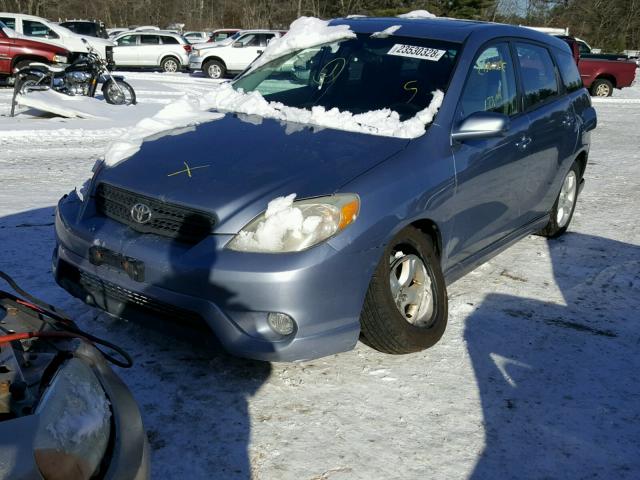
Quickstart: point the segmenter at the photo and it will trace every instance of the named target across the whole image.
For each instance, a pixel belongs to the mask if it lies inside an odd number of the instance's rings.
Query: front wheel
[[[546,226],[537,234],[550,238],[554,238],[558,237],[566,232],[573,217],[579,192],[580,176],[580,172],[578,164],[575,161],[564,179],[558,196],[550,214],[550,218]]]
[[[443,335],[447,324],[448,314],[448,301],[445,280],[440,267],[440,262],[430,237],[414,227],[407,227],[393,238],[386,248],[370,282],[360,320],[363,342],[382,353],[403,354],[423,350],[434,345]]]
[[[223,78],[226,72],[226,68],[220,61],[214,60],[208,60],[203,66],[203,71],[207,77],[214,79],[219,79]]]
[[[109,80],[103,84],[102,92],[107,103],[117,105],[131,105],[137,103],[134,89],[128,83],[123,80]]]
[[[19,78],[16,82],[15,88],[19,94],[23,95],[29,93],[30,88],[40,84],[42,78],[36,75],[29,74]]]

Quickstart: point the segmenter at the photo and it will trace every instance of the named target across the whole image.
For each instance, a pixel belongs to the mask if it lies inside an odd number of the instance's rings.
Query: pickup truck
[[[61,47],[25,38],[8,27],[0,21],[0,77],[8,77],[13,75],[13,70],[27,65],[32,62],[38,62],[50,64],[63,64],[67,63],[70,55],[69,51]]]
[[[592,96],[600,96],[607,97],[612,95],[614,88],[620,89],[631,86],[635,80],[636,70],[637,66],[635,62],[627,59],[623,56],[613,55],[599,55],[588,53],[584,51],[584,41],[582,44],[573,37],[567,36],[558,36],[563,40],[571,47],[575,59],[584,85],[590,92]]]

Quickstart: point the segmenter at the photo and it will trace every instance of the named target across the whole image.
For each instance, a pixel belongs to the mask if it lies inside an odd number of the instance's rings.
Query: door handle
[[[259,54],[262,54],[263,52],[263,50],[257,50],[258,55]]]
[[[519,140],[515,143],[515,145],[518,149],[523,151],[527,149],[531,143],[533,139],[525,134],[522,134],[522,135]]]

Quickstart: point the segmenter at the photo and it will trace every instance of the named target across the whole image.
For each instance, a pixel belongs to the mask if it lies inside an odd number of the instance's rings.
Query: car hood
[[[268,202],[276,197],[296,193],[298,199],[331,194],[354,178],[406,147],[409,140],[327,129],[234,114],[226,114],[223,118],[196,126],[173,130],[147,139],[136,154],[114,166],[101,168],[94,185],[104,182],[170,203],[179,204],[209,212],[216,217],[215,233],[235,234],[247,223],[266,208]]]
[[[18,34],[14,38],[19,41],[18,45],[22,47],[32,47],[30,48],[45,50],[53,52],[56,54],[65,55],[69,54],[68,48],[67,50],[64,45],[52,41],[34,40],[33,37],[28,37],[22,34]]]
[[[20,33],[16,32],[10,37],[19,41],[19,45],[27,47],[40,48],[48,49],[57,53],[60,51],[68,53],[68,49],[62,43],[42,38],[35,39],[34,37],[30,37]],[[50,48],[55,47],[57,48]]]
[[[92,45],[95,46],[101,46],[105,47],[108,46],[115,46],[115,43],[112,41],[107,39],[96,37],[82,35],[78,35],[80,38],[84,39]]]

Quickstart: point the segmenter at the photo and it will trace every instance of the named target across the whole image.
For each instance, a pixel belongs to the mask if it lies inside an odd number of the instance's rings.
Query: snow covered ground
[[[442,341],[429,351],[406,356],[385,356],[361,345],[351,352],[300,364],[264,364],[230,357],[201,335],[173,332],[113,319],[77,301],[53,284],[49,258],[53,247],[53,208],[58,198],[86,178],[93,163],[111,140],[121,137],[135,123],[185,92],[202,96],[212,81],[180,74],[125,73],[138,92],[141,106],[110,120],[46,119],[27,111],[17,119],[8,118],[10,90],[0,90],[0,269],[12,274],[26,289],[71,313],[83,327],[124,346],[137,362],[132,370],[119,370],[140,404],[152,449],[153,478],[296,479],[316,480],[367,479],[640,478],[640,313],[640,86],[616,92],[613,98],[594,101],[599,115],[586,182],[570,232],[558,241],[529,237],[450,287],[450,323]]]

